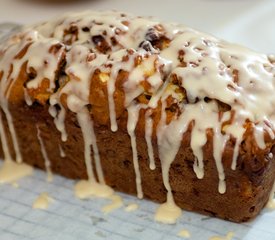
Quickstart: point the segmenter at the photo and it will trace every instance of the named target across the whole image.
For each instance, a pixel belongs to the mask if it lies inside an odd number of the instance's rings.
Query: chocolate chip
[[[28,71],[28,77],[29,79],[27,80],[32,80],[36,78],[37,74],[36,70],[32,67],[30,67]]]
[[[111,42],[113,46],[116,46],[118,43],[115,37],[111,37]]]
[[[253,213],[255,210],[255,206],[252,206],[249,210],[250,213]]]
[[[152,99],[151,98],[151,95],[149,95],[145,94],[145,98],[148,100]]]
[[[57,54],[59,50],[63,47],[63,45],[59,43],[52,45],[49,50],[49,53],[56,54]]]
[[[86,106],[89,112],[93,111],[92,110],[92,105],[91,104],[87,104]]]
[[[92,39],[93,42],[96,46],[97,50],[103,53],[105,53],[111,49],[109,45],[103,36],[99,35],[95,35],[97,36],[93,36]]]
[[[82,30],[84,32],[89,32],[90,30],[90,28],[88,27],[83,27]]]
[[[77,35],[78,33],[78,27],[76,25],[72,25],[68,28],[70,29],[66,29],[64,32],[64,35],[73,34],[73,35]]]
[[[61,108],[59,104],[55,104],[54,106],[57,112],[58,112],[62,109]]]
[[[158,26],[154,26],[156,27],[151,28],[150,27],[145,35],[145,40],[150,42],[153,48],[155,49],[159,49],[161,50],[165,48],[169,45],[170,41],[166,36],[165,33],[164,29]]]
[[[144,49],[145,50],[149,52],[151,52],[153,48],[150,42],[148,41],[144,41],[140,43],[139,46],[139,47]]]
[[[125,160],[124,159],[123,164],[126,168],[129,168],[131,166],[131,162],[129,160]]]
[[[78,40],[78,28],[77,26],[72,24],[69,28],[70,29],[65,29],[64,32],[63,36],[65,44],[71,45],[69,44],[71,44],[77,40]]]
[[[154,41],[158,40],[160,38],[160,34],[159,33],[156,29],[152,28],[150,28],[147,32],[145,36],[145,38],[146,40],[151,42]]]
[[[104,40],[104,38],[100,35],[95,35],[97,36],[93,36],[92,39],[92,40],[95,45],[100,45]]]

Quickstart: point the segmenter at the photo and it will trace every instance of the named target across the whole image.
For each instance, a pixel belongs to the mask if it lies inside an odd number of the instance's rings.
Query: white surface
[[[108,215],[104,215],[100,210],[107,201],[95,199],[87,201],[80,201],[73,196],[73,182],[60,177],[55,177],[54,182],[50,184],[45,181],[46,177],[44,173],[36,171],[34,176],[21,181],[18,189],[8,186],[0,186],[0,240],[21,239],[93,239],[181,239],[176,235],[180,230],[185,229],[189,230],[192,239],[199,240],[206,240],[215,235],[225,235],[230,231],[236,232],[233,239],[252,240],[275,240],[275,211],[271,212],[265,211],[254,221],[246,224],[236,224],[187,212],[184,213],[178,224],[171,226],[159,224],[153,221],[153,213],[158,205],[145,201],[140,201],[133,197],[122,195],[126,204],[136,202],[140,205],[140,209],[134,212],[126,212],[122,209],[117,210]],[[21,23],[30,23],[57,15],[66,11],[73,11],[87,9],[114,9],[132,12],[141,15],[153,15],[167,21],[177,21],[234,42],[238,42],[248,46],[253,49],[268,53],[275,53],[275,1],[223,0],[196,0],[190,1],[176,0],[164,1],[160,0],[156,1],[142,0],[137,1],[121,0],[105,0],[82,2],[77,2],[73,4],[55,6],[36,3],[24,0],[0,0],[0,23],[9,21]],[[48,210],[31,210],[32,203],[40,193],[46,191],[56,200],[50,206]]]

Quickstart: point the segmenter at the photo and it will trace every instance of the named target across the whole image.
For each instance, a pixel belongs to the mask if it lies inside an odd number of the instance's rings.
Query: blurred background
[[[69,11],[78,11],[90,9],[93,10],[110,10],[114,9],[133,13],[138,15],[153,16],[166,21],[179,22],[205,32],[210,33],[224,39],[234,42],[240,43],[260,52],[269,53],[275,53],[275,0],[134,0],[37,0],[0,0],[0,22],[16,22],[25,24],[47,19]]]

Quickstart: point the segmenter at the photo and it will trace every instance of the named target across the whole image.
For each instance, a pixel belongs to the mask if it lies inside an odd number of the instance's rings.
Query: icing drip
[[[87,170],[88,178],[91,182],[96,182],[92,167],[91,152],[91,145],[93,149],[96,170],[99,181],[101,184],[105,184],[102,168],[101,166],[99,152],[97,147],[96,138],[93,127],[93,123],[91,119],[89,111],[85,108],[82,109],[82,110],[77,113],[77,118],[83,135],[84,143],[84,150],[85,162]]]
[[[89,198],[93,196],[105,198],[110,198],[113,194],[114,193],[113,189],[106,185],[100,184],[96,182],[86,181],[87,180],[82,180],[77,183],[76,184],[74,190],[75,196],[79,198],[80,199],[85,199]]]
[[[218,172],[219,182],[218,189],[219,193],[224,194],[226,190],[226,187],[224,169],[222,163],[222,158],[223,150],[227,141],[229,138],[227,135],[223,136],[221,132],[220,125],[216,125],[219,126],[214,129],[213,147],[213,151],[214,159],[215,159]]]
[[[84,152],[86,167],[89,180],[95,181],[94,173],[92,168],[91,149],[92,145],[93,150],[96,169],[97,175],[100,183],[104,184],[103,172],[101,167],[100,158],[96,142],[96,138],[93,127],[93,122],[91,118],[88,110],[85,106],[88,104],[89,88],[91,73],[95,68],[96,66],[100,66],[106,60],[106,56],[101,55],[95,56],[90,53],[89,49],[82,46],[76,46],[71,49],[67,59],[68,63],[66,68],[66,72],[70,78],[70,80],[61,90],[58,94],[62,97],[62,94],[68,94],[67,103],[68,106],[71,111],[76,112],[78,121],[80,125],[83,136],[85,149]],[[92,62],[96,65],[92,65],[90,61],[86,60],[90,57],[92,57]],[[76,96],[72,93],[77,90],[79,91]]]
[[[131,141],[132,150],[133,162],[135,172],[136,176],[136,184],[137,194],[138,198],[143,198],[143,195],[141,182],[141,178],[138,161],[138,156],[136,143],[136,139],[135,130],[139,116],[140,106],[136,104],[133,104],[127,108],[128,114],[127,126],[128,134],[130,135]]]
[[[150,169],[153,170],[156,168],[155,164],[153,148],[152,143],[152,135],[153,125],[153,121],[150,116],[150,111],[147,111],[145,115],[145,137],[147,145],[148,150],[149,164]]]
[[[116,120],[116,115],[114,99],[115,84],[115,80],[114,77],[111,76],[108,80],[107,83],[108,95],[109,111],[111,126],[111,130],[115,132],[118,128]]]
[[[274,209],[275,209],[275,201],[274,197],[275,191],[275,181],[274,183],[271,191],[267,205],[267,208]]]
[[[191,236],[190,232],[188,230],[184,229],[180,231],[177,235],[181,237],[188,238],[192,237]]]
[[[179,207],[175,205],[175,203],[170,200],[167,200],[167,202],[160,205],[157,209],[155,216],[155,220],[162,223],[169,224],[175,224],[178,218],[182,215],[182,211]]]
[[[124,210],[127,212],[131,212],[137,210],[139,208],[138,204],[134,203],[130,203],[132,204],[128,204],[125,208]]]
[[[30,106],[33,104],[33,103],[31,98],[29,94],[28,93],[26,88],[24,88],[24,95],[25,101],[29,107]]]
[[[165,97],[162,101],[161,119],[157,131],[157,135],[159,150],[159,157],[161,162],[162,172],[162,176],[164,185],[167,191],[167,202],[159,206],[155,215],[155,220],[161,222],[170,224],[174,224],[181,215],[181,209],[175,204],[173,196],[171,187],[169,181],[169,172],[170,166],[173,161],[174,160],[180,146],[181,139],[177,139],[177,141],[173,142],[168,141],[173,138],[181,137],[180,133],[176,135],[171,134],[171,139],[167,139],[167,138],[163,136],[168,136],[164,133],[169,130],[169,125],[166,125],[166,115],[165,111],[166,105]]]
[[[57,105],[59,106],[59,110],[57,113],[56,107],[53,105],[58,104],[53,101],[52,99],[51,97],[50,104],[52,104],[49,108],[49,112],[52,117],[54,117],[54,122],[56,127],[61,133],[61,139],[63,142],[67,142],[67,136],[68,138],[65,126],[65,121],[66,111],[64,107],[60,104]]]
[[[48,156],[43,140],[41,136],[41,132],[38,125],[36,125],[37,131],[37,137],[40,145],[41,151],[43,157],[45,162],[45,166],[47,174],[47,181],[50,182],[53,180],[53,175],[51,169],[51,163]]]
[[[11,156],[7,141],[5,130],[3,124],[2,116],[2,112],[0,110],[0,135],[1,139],[2,147],[4,154],[4,159],[7,160],[7,161],[12,159]]]
[[[214,236],[208,239],[211,240],[232,240],[234,235],[234,233],[232,232],[228,232],[226,236]]]
[[[110,198],[111,202],[112,203],[108,204],[102,208],[102,211],[106,214],[111,212],[123,206],[123,198],[122,200],[121,196],[113,194]]]
[[[236,140],[233,153],[233,157],[231,167],[232,170],[236,170],[237,163],[237,159],[239,152],[239,148],[243,138],[243,135],[245,131],[242,127],[237,125],[237,123],[234,125],[232,125],[226,126],[226,131],[232,135],[233,137],[234,135]]]
[[[266,145],[264,139],[264,129],[260,126],[255,126],[254,132],[254,136],[258,146],[260,147],[258,148],[265,149]]]
[[[5,159],[4,163],[3,164],[0,169],[0,183],[8,183],[12,184],[24,177],[32,175],[33,169],[32,167],[24,163],[18,163],[8,159]]]
[[[22,162],[22,158],[19,146],[17,139],[17,138],[14,126],[11,114],[8,108],[8,104],[6,99],[2,99],[2,102],[0,99],[0,103],[3,111],[4,111],[7,121],[10,132],[12,139],[13,145],[16,155],[16,161],[17,163],[21,163]],[[0,97],[1,99],[1,95],[0,93]]]
[[[77,183],[76,184],[74,190],[75,196],[79,198],[80,199],[86,199],[96,196],[94,197],[105,198],[111,200],[111,203],[103,207],[102,210],[105,214],[109,213],[114,210],[123,206],[123,202],[122,198],[118,195],[114,194],[114,192],[112,188],[104,184],[100,184],[96,182],[92,182],[88,180],[82,180]]]
[[[206,134],[204,131],[204,129],[201,129],[194,127],[191,137],[191,147],[196,157],[195,160],[193,167],[194,171],[196,174],[197,178],[202,179],[204,175],[204,169],[203,156],[203,152],[202,148],[206,143],[207,141]],[[195,125],[196,127],[196,123],[194,123]]]
[[[14,162],[12,159],[7,141],[5,130],[3,124],[2,116],[2,112],[0,110],[0,134],[3,152],[4,152],[4,162],[0,169],[0,183],[10,183],[14,185],[14,186],[18,186],[16,182],[18,180],[24,177],[29,176],[32,174],[33,170],[34,169],[30,166],[17,159],[17,162]]]
[[[47,209],[49,205],[53,200],[51,197],[49,197],[48,193],[44,192],[45,193],[42,193],[37,197],[33,203],[32,208],[35,209]]]
[[[59,143],[59,149],[60,155],[62,158],[66,157],[66,154],[61,145]]]

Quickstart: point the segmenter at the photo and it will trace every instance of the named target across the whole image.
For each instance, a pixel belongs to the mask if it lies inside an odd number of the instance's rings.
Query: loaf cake
[[[152,18],[138,17],[119,12],[88,12],[66,14],[50,21],[25,27],[0,45],[0,92],[1,114],[0,128],[2,148],[0,155],[6,160],[20,162],[74,179],[86,179],[91,184],[96,183],[100,186],[108,186],[116,190],[161,203],[156,216],[161,219],[164,213],[175,216],[171,223],[180,215],[180,208],[237,222],[246,221],[256,216],[272,196],[275,177],[274,144],[275,100],[275,66],[272,58],[245,48],[197,31],[180,24],[163,23]]]

